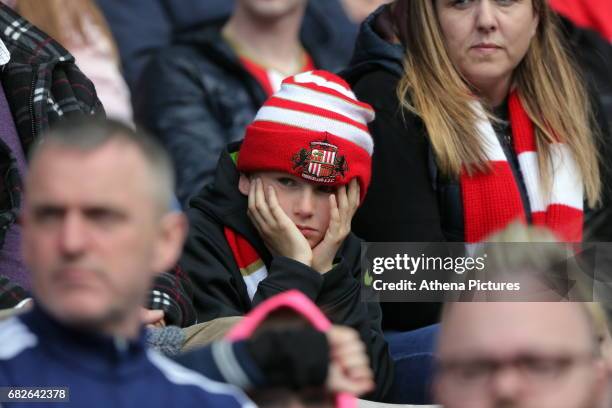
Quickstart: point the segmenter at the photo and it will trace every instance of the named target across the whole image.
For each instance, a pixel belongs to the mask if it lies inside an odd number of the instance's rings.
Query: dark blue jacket
[[[185,368],[144,346],[144,338],[131,342],[121,342],[112,338],[89,334],[71,329],[59,324],[37,308],[27,314],[0,323],[0,385],[15,387],[69,387],[70,406],[97,408],[145,407],[149,408],[186,407],[255,407],[237,387],[216,382]],[[48,406],[44,404],[15,403],[3,405],[8,407],[35,406]]]

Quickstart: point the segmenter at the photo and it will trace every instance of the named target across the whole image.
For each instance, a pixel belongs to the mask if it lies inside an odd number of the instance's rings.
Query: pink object
[[[288,308],[294,311],[295,313],[309,321],[314,328],[323,332],[327,331],[332,326],[327,318],[313,302],[302,293],[296,290],[290,290],[273,297],[263,302],[254,309],[248,314],[235,326],[227,333],[226,338],[235,341],[242,340],[250,337],[255,331],[267,318],[271,313],[279,309]],[[357,400],[353,395],[345,393],[338,393],[335,397],[337,408],[357,408]]]

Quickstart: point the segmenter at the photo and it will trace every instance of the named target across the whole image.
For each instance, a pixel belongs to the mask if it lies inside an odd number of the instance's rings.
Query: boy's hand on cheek
[[[280,206],[277,199],[275,190],[272,186],[268,186],[267,195],[264,191],[263,182],[259,179],[254,179],[251,183],[248,198],[248,215],[268,248],[273,254],[290,258],[309,266],[312,264],[313,253],[307,240],[292,221],[285,213]]]
[[[352,219],[359,205],[360,189],[356,179],[352,179],[348,186],[340,186],[335,194],[330,195],[330,223],[323,239],[312,251],[312,268],[321,273],[325,273],[332,269],[334,257],[342,244],[351,231],[351,225]]]

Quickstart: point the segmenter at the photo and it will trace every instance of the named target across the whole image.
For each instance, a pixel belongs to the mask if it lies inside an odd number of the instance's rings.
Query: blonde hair
[[[404,59],[405,73],[397,88],[397,94],[403,108],[419,116],[425,124],[437,162],[443,174],[458,177],[464,168],[470,175],[475,171],[487,171],[489,167],[482,141],[476,127],[478,113],[472,109],[473,91],[452,62],[448,54],[432,0],[398,0],[397,5],[406,9],[402,19],[396,19],[396,28],[408,51]],[[600,200],[602,187],[596,143],[598,132],[590,127],[596,122],[592,116],[589,100],[578,73],[562,44],[555,19],[545,0],[533,0],[534,11],[539,17],[538,29],[523,60],[514,71],[514,83],[523,106],[534,125],[540,172],[544,184],[549,192],[553,176],[550,169],[550,143],[557,141],[565,143],[572,153],[581,173],[589,206],[594,207]]]
[[[93,0],[16,0],[15,9],[20,15],[60,43],[67,46],[74,40],[69,37],[76,34],[83,42],[88,43],[90,40],[86,32],[86,25],[88,20],[99,29],[103,36],[107,38],[112,48],[113,59],[119,63],[119,57],[115,42],[104,16]]]

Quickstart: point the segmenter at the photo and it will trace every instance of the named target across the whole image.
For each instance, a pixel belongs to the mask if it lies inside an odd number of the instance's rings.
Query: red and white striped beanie
[[[248,127],[238,156],[237,167],[240,172],[273,171],[285,172],[315,183],[336,186],[344,185],[354,178],[358,179],[362,201],[370,182],[373,141],[366,124],[374,119],[374,112],[371,106],[358,100],[346,82],[334,74],[321,70],[301,73],[284,80],[279,91],[273,94],[259,110],[254,120]]]

